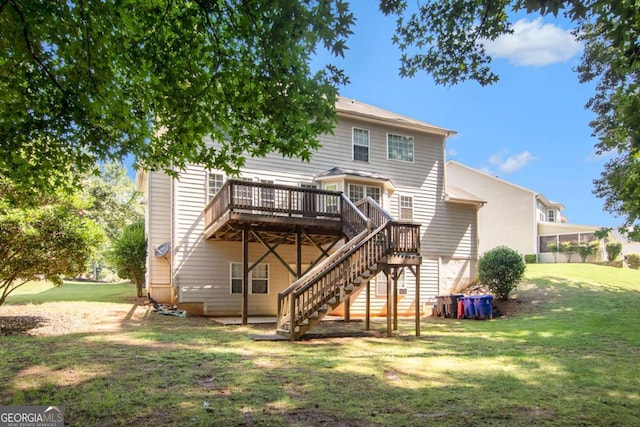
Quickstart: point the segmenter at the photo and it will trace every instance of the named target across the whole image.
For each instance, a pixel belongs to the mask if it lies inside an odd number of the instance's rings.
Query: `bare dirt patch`
[[[116,331],[120,330],[127,325],[139,323],[149,314],[146,306],[136,299],[129,304],[104,303],[54,302],[41,304],[7,305],[0,307],[0,336],[15,335],[50,336],[63,335],[76,333]]]

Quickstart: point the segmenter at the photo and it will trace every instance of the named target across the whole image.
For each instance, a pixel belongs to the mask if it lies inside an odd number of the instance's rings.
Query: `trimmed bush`
[[[636,269],[640,269],[640,253],[631,253],[627,255],[627,264],[629,268]]]
[[[616,259],[620,254],[622,250],[622,244],[619,242],[612,242],[606,244],[607,257],[609,261],[615,261]]]
[[[525,254],[524,259],[526,264],[534,264],[537,262],[537,258],[536,254]]]
[[[585,263],[588,256],[596,254],[598,249],[599,241],[596,240],[589,243],[579,243],[577,247],[577,251],[580,256],[583,263]]]
[[[521,255],[516,251],[505,246],[499,246],[485,253],[478,261],[478,277],[480,282],[485,285],[495,294],[498,299],[507,300],[510,292],[515,289],[522,278],[526,267]]]

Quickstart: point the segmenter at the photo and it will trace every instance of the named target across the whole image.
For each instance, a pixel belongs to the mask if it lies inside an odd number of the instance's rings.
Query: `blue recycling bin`
[[[473,302],[476,319],[491,319],[492,317],[493,295],[473,295]]]
[[[464,317],[469,319],[473,319],[475,316],[475,311],[474,300],[471,296],[466,296],[459,299],[462,301],[464,309]]]

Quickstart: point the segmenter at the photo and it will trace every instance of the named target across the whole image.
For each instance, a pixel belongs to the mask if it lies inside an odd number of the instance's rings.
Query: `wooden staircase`
[[[386,266],[389,256],[400,256],[419,257],[419,225],[412,223],[394,221],[392,217],[371,199],[367,198],[355,205],[347,199],[343,203],[350,208],[345,211],[343,221],[343,232],[349,240],[338,250],[299,279],[278,295],[278,315],[277,332],[294,340],[298,339],[317,324],[328,313],[344,301],[346,297],[365,284]]]

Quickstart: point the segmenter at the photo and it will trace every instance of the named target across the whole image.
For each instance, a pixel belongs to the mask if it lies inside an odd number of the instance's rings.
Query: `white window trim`
[[[236,264],[241,266],[242,264],[241,262],[237,262],[231,261],[229,264],[229,293],[232,295],[242,295],[242,293],[234,293],[233,290],[233,265]],[[269,263],[261,263],[257,265],[267,265],[267,293],[257,293],[254,295],[270,295],[271,287],[271,280],[270,282],[271,274],[271,269]],[[248,289],[250,295],[254,294],[252,291],[253,288],[252,283],[253,279],[252,275],[253,269],[249,273],[249,280]]]
[[[356,127],[352,127],[352,132],[351,134],[352,138],[352,142],[351,146],[352,150],[352,155],[351,157],[353,161],[364,163],[370,163],[371,155],[371,133],[369,129],[360,128]],[[355,159],[355,148],[356,144],[355,139],[355,130],[364,131],[367,133],[367,143],[368,141],[367,150],[367,161]],[[363,146],[365,145],[357,144],[359,146]]]
[[[386,133],[386,156],[387,160],[393,161],[397,161],[407,163],[415,163],[415,141],[414,137],[400,134],[396,133],[388,133],[390,132]],[[410,139],[412,142],[412,160],[394,159],[390,158],[389,155],[389,137],[390,135],[397,136]]]
[[[205,196],[207,204],[215,195],[216,194],[211,194],[210,183],[210,176],[213,175],[221,175],[222,177],[222,183],[221,187],[224,185],[227,180],[227,178],[225,174],[219,171],[213,170],[210,170],[206,171],[206,180],[205,184],[206,188]]]
[[[413,221],[415,218],[415,199],[413,195],[399,194],[398,197],[398,218],[401,220],[406,220]],[[402,210],[403,208],[402,203],[402,199],[403,197],[411,199],[411,218],[402,218]]]
[[[346,184],[347,190],[346,195],[349,199],[351,195],[351,186],[359,186],[363,188],[363,198],[370,196],[369,191],[367,191],[371,188],[376,188],[379,192],[379,199],[378,203],[382,206],[383,201],[384,197],[384,186],[372,185],[367,183],[361,182],[351,182],[347,181]]]

